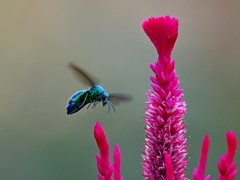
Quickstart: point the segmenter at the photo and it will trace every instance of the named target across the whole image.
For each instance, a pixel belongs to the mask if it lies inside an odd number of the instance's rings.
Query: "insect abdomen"
[[[66,109],[67,110],[67,114],[70,115],[77,112],[85,106],[88,102],[86,100],[86,94],[87,96],[86,90],[81,90],[83,91],[80,91],[74,94],[70,99],[68,105]]]

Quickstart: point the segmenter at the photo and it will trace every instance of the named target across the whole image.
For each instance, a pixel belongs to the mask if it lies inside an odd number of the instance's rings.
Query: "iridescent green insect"
[[[83,83],[91,87],[87,90],[82,90],[77,92],[70,97],[67,108],[66,108],[68,116],[75,113],[82,109],[84,106],[88,105],[87,110],[89,108],[91,104],[93,104],[92,108],[93,108],[100,102],[102,102],[103,106],[108,105],[108,112],[110,111],[110,107],[112,107],[115,112],[115,109],[113,103],[116,104],[121,101],[129,101],[132,99],[130,95],[124,94],[109,94],[100,86],[96,85],[96,84],[93,80],[84,70],[73,64],[69,64],[69,66],[76,74],[78,79]]]

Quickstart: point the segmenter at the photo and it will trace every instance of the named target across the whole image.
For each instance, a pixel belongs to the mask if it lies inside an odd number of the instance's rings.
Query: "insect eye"
[[[106,101],[106,95],[102,95],[102,101]]]
[[[107,103],[108,99],[109,95],[108,97],[108,94],[104,93],[102,95],[102,101],[104,105]]]

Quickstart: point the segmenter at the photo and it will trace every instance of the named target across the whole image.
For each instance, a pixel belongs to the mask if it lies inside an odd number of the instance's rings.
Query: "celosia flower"
[[[142,154],[144,161],[143,168],[145,180],[165,180],[167,172],[164,154],[167,152],[167,156],[169,155],[172,162],[173,173],[174,179],[181,180],[186,179],[185,175],[187,160],[185,158],[187,154],[187,146],[185,144],[187,139],[184,137],[186,130],[186,126],[183,121],[184,115],[186,112],[185,103],[182,98],[183,96],[182,91],[184,90],[178,89],[179,81],[175,71],[175,63],[171,58],[171,53],[178,35],[178,20],[167,16],[166,17],[154,18],[149,19],[142,24],[144,30],[154,45],[158,53],[158,61],[154,64],[149,64],[155,75],[155,77],[150,77],[152,84],[152,90],[148,91],[148,103],[150,107],[147,108],[146,115],[148,116],[145,121],[146,125],[146,136],[145,153]]]
[[[232,132],[228,132],[227,134],[226,132],[226,136],[228,147],[227,152],[225,156],[220,156],[220,162],[218,163],[218,167],[219,173],[218,180],[234,180],[238,171],[236,169],[235,171],[236,165],[236,163],[233,163],[234,158],[236,153],[237,143],[236,137],[234,133]],[[204,179],[204,174],[206,166],[207,159],[210,141],[209,137],[207,134],[204,138],[202,145],[202,151],[201,149],[200,159],[198,167],[198,169],[195,168],[193,171],[193,179],[196,180],[210,180],[210,175],[209,175],[205,178]]]
[[[121,167],[120,169],[121,161],[120,149],[119,145],[116,145],[114,150],[114,154],[113,158],[114,162],[113,166],[115,167],[113,167],[114,171],[114,179],[117,180],[124,180],[121,176]]]
[[[204,179],[204,174],[206,166],[207,161],[207,157],[209,148],[210,140],[208,135],[207,134],[204,138],[202,145],[202,147],[200,157],[198,168],[197,170],[196,167],[193,171],[193,179],[195,180],[210,180],[210,176],[208,176]]]
[[[228,132],[226,135],[227,142],[228,146],[227,152],[224,157],[220,156],[220,162],[218,163],[218,167],[219,173],[218,180],[232,180],[235,178],[238,171],[236,169],[235,171],[236,165],[236,163],[233,163],[234,158],[236,153],[237,143],[236,137],[234,133],[232,132]]]
[[[158,61],[154,64],[149,64],[155,75],[155,77],[150,77],[152,84],[152,90],[148,91],[148,102],[149,106],[146,110],[146,115],[148,116],[145,121],[147,126],[145,127],[146,137],[145,151],[142,155],[144,160],[143,168],[145,180],[186,180],[185,175],[186,167],[188,159],[186,159],[188,146],[185,145],[187,138],[185,138],[186,126],[183,121],[184,115],[186,111],[186,105],[182,98],[183,96],[182,91],[184,90],[178,89],[179,81],[175,71],[175,64],[171,57],[171,53],[178,35],[178,20],[167,16],[165,17],[151,18],[144,22],[142,26],[144,30],[156,48],[158,53]],[[97,165],[100,175],[98,175],[99,180],[110,180],[113,171],[115,180],[122,180],[120,173],[120,148],[117,144],[114,151],[114,164],[110,167],[109,152],[109,148],[104,131],[99,123],[96,123],[94,130],[94,135],[100,151],[100,156],[96,155],[97,161]],[[217,180],[234,180],[238,171],[235,169],[237,164],[233,162],[236,152],[237,144],[236,135],[232,132],[226,133],[228,148],[227,152],[225,156],[220,156],[220,161],[218,164],[219,175]],[[208,135],[206,135],[203,141],[198,168],[193,170],[193,180],[210,180],[210,174],[204,179],[204,174],[206,166],[210,140]]]
[[[100,156],[96,154],[97,163],[97,167],[100,174],[98,175],[98,179],[101,180],[112,180],[112,174],[114,171],[114,180],[123,180],[123,178],[121,178],[120,169],[120,164],[121,160],[120,153],[120,148],[117,144],[114,151],[114,158],[113,156],[114,162],[112,166],[110,165],[109,154],[109,145],[107,141],[106,136],[102,127],[100,124],[101,123],[96,123],[94,127],[94,136],[98,146],[100,152]]]
[[[120,169],[121,158],[120,153],[120,149],[119,145],[115,145],[114,154],[113,158],[114,162],[112,166],[110,166],[109,153],[109,146],[103,129],[99,123],[96,123],[94,129],[94,135],[99,148],[101,157],[96,154],[97,161],[97,165],[100,175],[98,175],[98,180],[112,180],[111,176],[114,171],[114,180],[124,180],[120,174],[121,170]],[[237,144],[236,135],[232,132],[228,132],[226,135],[228,147],[227,152],[224,157],[220,156],[220,161],[218,164],[219,173],[218,180],[234,180],[238,171],[235,169],[237,164],[233,162],[236,152]],[[206,166],[208,153],[209,149],[210,140],[208,135],[206,135],[203,140],[199,163],[198,168],[194,168],[193,173],[193,180],[210,180],[210,174],[204,179],[204,174]],[[165,180],[179,180],[174,175],[174,171],[172,162],[172,158],[170,156],[167,151],[164,151],[164,160],[166,171],[166,175]]]

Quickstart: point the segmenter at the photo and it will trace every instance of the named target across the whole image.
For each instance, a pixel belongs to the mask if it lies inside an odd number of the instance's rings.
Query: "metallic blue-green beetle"
[[[126,94],[109,94],[100,86],[96,85],[96,84],[93,80],[84,70],[73,64],[69,64],[69,66],[76,74],[78,79],[83,83],[91,87],[87,90],[82,90],[77,92],[71,97],[70,97],[67,108],[67,114],[70,115],[77,112],[82,109],[85,105],[90,104],[86,107],[89,108],[91,104],[93,104],[92,108],[94,108],[99,102],[103,102],[103,106],[108,105],[108,112],[110,111],[110,107],[112,107],[115,112],[114,104],[113,106],[112,102],[115,104],[119,102],[120,101],[127,101],[131,100],[131,96]]]

